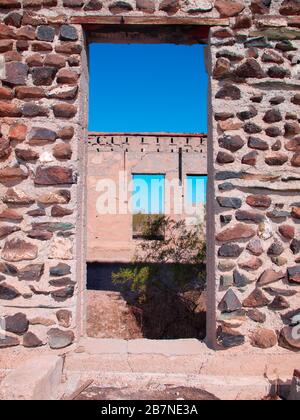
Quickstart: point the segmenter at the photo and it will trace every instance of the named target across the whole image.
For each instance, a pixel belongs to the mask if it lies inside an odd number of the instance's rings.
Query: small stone
[[[57,74],[57,83],[64,84],[77,84],[78,78],[79,77],[77,73],[71,70],[63,68],[64,69],[60,69]]]
[[[250,308],[258,308],[267,306],[270,302],[260,289],[255,289],[243,302],[243,307]]]
[[[0,183],[5,184],[3,185],[14,183],[18,183],[22,181],[23,180],[28,178],[28,173],[25,173],[21,168],[17,167],[5,167],[7,168],[0,169]]]
[[[56,54],[48,54],[45,58],[44,64],[47,68],[48,67],[60,69],[65,67],[66,63],[66,59],[64,56]]]
[[[273,50],[269,49],[268,49],[266,50],[265,50],[263,55],[262,56],[262,61],[266,63],[270,63],[283,64],[284,62],[284,60],[282,56]]]
[[[255,78],[259,79],[265,77],[265,74],[257,60],[253,58],[249,58],[235,70],[235,75],[236,75],[241,78]]]
[[[66,190],[58,190],[60,191],[52,192],[39,196],[38,201],[41,204],[47,205],[54,204],[67,204],[70,202],[71,198],[70,191]]]
[[[298,292],[294,290],[280,289],[272,287],[267,287],[263,289],[269,294],[276,297],[276,296],[280,296],[291,297],[296,295],[297,293]]]
[[[247,122],[244,126],[244,131],[248,134],[257,134],[261,132],[262,130],[262,128],[256,124],[251,122]]]
[[[259,224],[259,226],[258,235],[261,239],[266,240],[270,239],[273,235],[273,228],[272,223],[267,220],[266,221]]]
[[[222,164],[226,164],[233,163],[235,160],[233,155],[229,153],[225,152],[219,152],[216,159],[217,163]]]
[[[16,12],[12,12],[7,15],[6,16],[3,21],[4,21],[5,24],[9,26],[13,26],[17,28],[19,28],[21,25],[22,19],[22,15]],[[9,2],[13,3],[13,1],[8,0],[8,4]],[[0,6],[3,7],[3,5]],[[17,3],[16,1],[15,3]]]
[[[53,155],[56,159],[63,160],[70,160],[72,156],[72,149],[70,145],[68,144],[62,143],[56,144],[53,150]]]
[[[300,126],[298,122],[292,121],[294,122],[289,122],[285,123],[284,130],[285,128],[285,137],[294,136],[300,133]]]
[[[53,109],[54,116],[58,118],[67,118],[67,119],[75,117],[76,113],[77,115],[77,110],[75,106],[71,104],[67,103],[63,103],[59,104],[53,105],[52,109]]]
[[[19,269],[18,273],[18,277],[20,281],[32,281],[39,282],[41,278],[44,273],[44,264],[31,264]]]
[[[71,274],[71,269],[69,265],[63,263],[59,263],[57,266],[50,268],[50,275],[53,276],[57,277],[64,276],[70,274]]]
[[[55,67],[33,67],[31,71],[34,85],[39,86],[51,86],[54,80],[57,70]]]
[[[220,247],[218,251],[218,255],[221,257],[225,257],[236,258],[240,256],[244,249],[239,246],[240,245],[234,244],[229,244],[224,244]]]
[[[40,99],[45,97],[45,93],[43,89],[42,88],[34,87],[26,87],[20,86],[15,89],[16,95],[18,99]]]
[[[276,333],[272,330],[270,330],[263,328],[259,328],[252,334],[251,339],[251,345],[262,349],[266,349],[271,348],[277,345],[278,342]]]
[[[295,94],[291,100],[292,103],[296,105],[300,105],[300,93],[297,93],[296,96]]]
[[[261,324],[265,323],[266,319],[266,315],[261,312],[257,309],[254,309],[247,311],[247,316],[253,321],[257,323],[261,323]]]
[[[252,222],[255,223],[259,223],[263,222],[265,218],[264,214],[258,213],[258,212],[243,210],[238,210],[235,215],[237,220],[242,221]]]
[[[53,236],[54,235],[50,232],[36,229],[33,229],[28,232],[27,231],[27,236],[30,238],[43,241],[47,241],[51,239]]]
[[[48,108],[44,107],[33,102],[27,102],[29,103],[25,103],[22,108],[22,115],[25,117],[31,118],[38,117],[43,117],[48,116],[49,113]]]
[[[266,123],[274,123],[282,121],[282,116],[279,110],[277,109],[274,109],[267,111],[264,116],[263,119]]]
[[[0,239],[3,239],[15,232],[20,231],[20,228],[16,226],[5,225],[1,225],[3,226],[0,226]]]
[[[278,151],[281,150],[282,146],[282,144],[280,140],[279,139],[272,145],[271,149],[274,151]]]
[[[269,68],[267,72],[268,76],[272,78],[283,79],[290,76],[290,72],[284,68],[282,67],[277,66],[273,66]]]
[[[232,220],[232,215],[220,215],[220,220],[222,224],[229,224]]]
[[[250,271],[255,271],[259,269],[263,264],[262,260],[261,259],[254,256],[246,260],[242,261],[239,262],[239,267],[245,270]]]
[[[38,209],[31,210],[27,212],[28,215],[32,217],[41,217],[46,215],[45,209],[41,208],[36,208]]]
[[[278,152],[273,152],[273,153],[266,156],[265,161],[269,166],[281,166],[285,164],[288,160],[288,156],[282,153]]]
[[[24,335],[23,340],[23,346],[29,348],[34,348],[39,347],[43,345],[43,343],[35,334],[31,332],[28,332]]]
[[[269,148],[269,146],[267,142],[259,138],[250,136],[248,140],[248,147],[252,149],[261,150],[268,150]]]
[[[290,240],[294,239],[295,235],[295,227],[290,225],[284,224],[279,227],[279,232],[285,239]]]
[[[216,240],[222,242],[227,242],[242,239],[247,239],[253,237],[256,233],[254,229],[245,224],[239,223],[238,224],[223,231],[216,235]]]
[[[80,54],[82,50],[82,46],[73,42],[64,42],[60,45],[55,46],[55,50],[57,53],[69,55],[76,54]]]
[[[21,112],[20,108],[16,105],[12,103],[2,102],[1,100],[0,105],[0,117],[10,117],[8,118],[15,117],[19,117],[21,116]]]
[[[238,332],[231,329],[223,326],[221,330],[221,331],[218,332],[218,342],[225,348],[231,348],[239,346],[244,344],[245,342],[245,337]]]
[[[247,111],[245,111],[239,112],[237,115],[238,118],[243,121],[248,120],[255,117],[258,113],[256,109],[252,106],[251,105]]]
[[[218,139],[219,145],[219,146],[228,150],[232,152],[235,152],[241,149],[245,144],[244,140],[239,136],[234,136],[226,135]]]
[[[5,100],[9,100],[13,99],[13,91],[10,89],[4,87],[0,87],[0,99],[3,100],[1,99]]]
[[[55,131],[46,128],[40,127],[35,127],[33,128],[32,128],[28,136],[28,143],[32,145],[42,145],[55,142],[57,135]]]
[[[266,135],[273,138],[278,137],[282,135],[282,132],[280,128],[275,126],[272,126],[265,129],[265,131]]]
[[[77,178],[72,169],[58,166],[52,166],[50,167],[38,167],[36,173],[34,181],[36,185],[43,185],[47,186],[63,184],[73,184],[77,182]]]
[[[235,268],[235,264],[236,265],[234,261],[226,260],[220,260],[218,265],[218,269],[221,271],[226,271],[224,272],[231,271]]]
[[[110,12],[115,15],[129,12],[133,10],[133,8],[131,4],[125,1],[121,0],[117,0],[110,4],[109,9]],[[168,11],[170,13],[176,13],[179,9],[179,5],[177,1],[175,0],[166,0],[162,2],[160,10]],[[177,9],[176,11],[176,7],[178,7]]]
[[[20,343],[19,339],[15,337],[7,336],[2,336],[0,339],[0,349],[12,347],[18,346]]]
[[[48,330],[49,344],[50,348],[53,349],[61,349],[70,346],[74,341],[75,337],[73,332],[71,331],[63,331],[55,328]]]
[[[10,239],[12,240],[6,241],[2,252],[2,258],[7,261],[12,262],[16,262],[24,260],[32,260],[37,258],[38,254],[38,248],[34,244],[18,239]]]
[[[20,160],[26,161],[27,162],[34,161],[38,160],[39,156],[39,154],[33,150],[31,149],[15,149],[15,153],[17,158]]]
[[[270,102],[271,105],[279,105],[285,102],[285,97],[281,96],[277,96],[272,98],[271,98],[269,102]]]
[[[282,280],[285,278],[285,274],[282,271],[278,272],[272,269],[266,269],[261,275],[257,283],[258,288],[259,287],[262,287],[268,285]]]
[[[271,259],[273,263],[280,267],[287,264],[287,259],[285,257],[281,256],[274,256],[276,257],[272,257]]]
[[[242,274],[237,270],[235,270],[234,273],[234,283],[237,288],[245,288],[247,285],[251,283],[251,281],[246,275]]]
[[[5,82],[10,85],[15,86],[21,85],[25,85],[27,80],[28,71],[28,67],[26,64],[18,62],[10,62],[6,64],[6,75]]]
[[[300,167],[300,153],[298,152],[294,154],[291,160],[291,165],[294,167]]]
[[[52,42],[54,41],[55,33],[55,29],[51,27],[46,25],[41,25],[43,26],[39,26],[37,30],[37,39],[40,41]]]
[[[256,103],[261,103],[263,99],[263,95],[262,94],[258,94],[253,96],[249,99],[253,102]]]
[[[3,202],[7,204],[26,205],[30,205],[34,203],[36,201],[31,197],[29,196],[21,190],[14,188],[9,188],[6,192],[3,198]]]
[[[6,275],[12,276],[15,277],[18,273],[18,269],[13,265],[6,263],[0,263],[0,272]]]
[[[238,15],[244,10],[245,6],[243,3],[237,1],[231,0],[216,0],[215,3],[215,7],[220,14],[221,17],[233,17]]]
[[[290,305],[288,301],[282,296],[276,296],[273,301],[273,302],[270,303],[269,308],[270,309],[276,311],[286,310],[286,309],[290,308]]]
[[[233,286],[234,282],[233,281],[233,275],[231,274],[226,274],[228,275],[224,275],[220,276],[220,286],[221,290],[225,290]]]
[[[279,341],[279,345],[282,347],[289,349],[289,350],[298,351],[300,350],[300,338],[295,336],[295,328],[294,328],[287,326],[281,330]]]
[[[236,86],[227,84],[218,91],[215,97],[217,99],[233,100],[237,100],[241,99],[241,90]]]
[[[300,266],[295,266],[293,267],[289,267],[287,271],[288,275],[288,279],[290,283],[293,283],[300,284]]]
[[[65,216],[73,214],[73,210],[69,209],[67,209],[58,205],[56,205],[52,207],[51,212],[51,216],[54,217],[65,217]]]
[[[72,314],[70,311],[66,310],[59,310],[56,314],[56,316],[60,326],[65,328],[69,328],[71,326]]]
[[[13,300],[21,296],[21,294],[12,286],[11,286],[4,282],[0,284],[0,299],[5,300],[9,300],[7,301]],[[0,342],[1,344],[1,339]]]
[[[276,44],[275,48],[279,50],[284,52],[297,51],[297,49],[290,40],[281,40],[280,42]]]
[[[244,58],[244,56],[234,51],[229,50],[225,49],[227,50],[222,50],[217,52],[216,56],[217,58],[221,58],[222,57],[227,59],[232,62],[239,62],[243,60]]]
[[[97,11],[101,10],[103,6],[101,1],[97,0],[90,0],[85,4],[84,9],[86,11]]]
[[[74,127],[69,126],[65,126],[65,127],[59,130],[58,133],[58,138],[59,138],[63,140],[71,140],[73,138],[75,130],[74,131]]]
[[[5,330],[7,332],[13,333],[18,335],[22,335],[27,331],[29,326],[29,322],[25,314],[21,313],[18,313],[12,316],[7,316],[4,318]]]
[[[300,219],[300,207],[292,207],[291,214],[292,217],[296,219]]]
[[[221,301],[218,306],[219,311],[223,313],[229,313],[242,309],[242,305],[240,301],[232,289],[229,289]]]
[[[242,123],[237,121],[231,120],[227,120],[225,121],[219,121],[218,126],[220,129],[221,130],[225,132],[226,131],[233,131],[238,130],[242,127]]]
[[[227,208],[237,209],[241,207],[242,205],[242,201],[240,198],[234,197],[217,197],[217,201],[220,207]]]
[[[268,255],[271,256],[280,256],[284,251],[284,247],[282,243],[280,241],[276,240],[269,248],[267,252]]]
[[[245,164],[251,166],[256,166],[257,163],[258,153],[257,151],[252,151],[243,156],[242,160],[242,164]]]
[[[3,159],[5,160],[9,157],[11,153],[10,141],[9,139],[1,138],[0,136],[0,159],[3,160]]]
[[[23,124],[15,124],[10,127],[10,128],[8,136],[10,140],[18,142],[22,142],[26,139],[27,131],[27,126]]]
[[[294,255],[298,254],[300,251],[300,240],[294,239],[293,239],[290,245],[290,248]]]
[[[0,211],[0,219],[2,220],[6,220],[19,221],[23,220],[23,216],[15,210],[10,208],[5,208],[4,210]]]
[[[222,57],[217,59],[213,72],[213,76],[216,78],[224,77],[225,76],[229,74],[231,65],[230,61],[227,59]]]
[[[251,195],[247,197],[246,201],[249,206],[257,208],[269,208],[271,204],[272,201],[270,197],[263,195]]]

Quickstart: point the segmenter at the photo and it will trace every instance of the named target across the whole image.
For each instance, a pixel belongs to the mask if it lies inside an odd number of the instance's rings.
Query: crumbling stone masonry
[[[0,106],[1,128],[0,151],[1,218],[0,237],[1,257],[0,300],[2,315],[6,316],[7,338],[0,341],[1,347],[22,345],[32,347],[48,345],[52,348],[64,348],[83,335],[84,303],[84,201],[87,107],[87,75],[85,30],[97,30],[97,25],[110,24],[124,28],[128,25],[156,25],[157,34],[161,25],[188,26],[195,32],[209,33],[208,59],[211,71],[209,152],[208,160],[210,180],[208,210],[211,219],[208,225],[208,342],[215,345],[218,324],[218,338],[226,346],[241,344],[245,341],[265,349],[279,343],[296,351],[300,348],[299,340],[292,335],[292,323],[300,322],[293,316],[299,313],[300,253],[299,221],[300,217],[300,129],[299,122],[300,90],[299,74],[300,22],[300,2],[296,0],[250,0],[244,1],[222,0],[136,0],[113,1],[88,0],[0,0]]]

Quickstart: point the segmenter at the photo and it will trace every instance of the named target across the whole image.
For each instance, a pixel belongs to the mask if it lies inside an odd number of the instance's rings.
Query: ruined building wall
[[[130,205],[132,196],[132,174],[156,174],[165,175],[165,210],[167,215],[176,220],[184,219],[188,222],[195,222],[195,214],[184,213],[184,206],[181,212],[177,214],[174,208],[178,201],[185,198],[184,181],[188,175],[207,175],[206,137],[177,135],[170,136],[161,134],[116,135],[91,133],[89,137],[87,177],[87,262],[131,262],[135,254],[137,243],[133,238],[133,213]],[[179,152],[180,148],[182,159],[182,187],[178,188],[179,197],[174,197],[174,189],[168,192],[168,184],[179,180]],[[204,222],[205,204],[200,204],[194,209],[198,211],[198,217],[196,221]],[[111,210],[106,208],[107,186],[113,185],[112,195],[110,200]],[[105,198],[105,209],[101,211],[99,205]]]
[[[211,179],[209,204],[209,299],[208,336],[211,344],[215,336],[215,317],[224,325],[220,337],[226,345],[240,344],[245,340],[264,347],[276,344],[278,331],[297,350],[300,342],[292,339],[289,311],[299,310],[299,239],[299,109],[299,75],[300,3],[295,0],[252,0],[242,1],[220,0],[107,1],[93,0],[0,0],[0,107],[1,129],[0,150],[1,220],[0,237],[1,257],[0,302],[2,314],[7,315],[7,338],[0,342],[1,347],[12,345],[65,347],[79,337],[83,316],[84,276],[82,269],[84,260],[82,195],[84,180],[84,150],[87,84],[84,31],[79,22],[87,21],[101,23],[97,18],[108,16],[112,24],[154,22],[153,17],[160,17],[160,23],[188,23],[212,26],[209,56],[211,63],[211,126],[208,158],[210,175],[214,172],[215,182]],[[224,323],[231,326],[236,332],[225,330]],[[258,325],[266,329],[254,334]]]

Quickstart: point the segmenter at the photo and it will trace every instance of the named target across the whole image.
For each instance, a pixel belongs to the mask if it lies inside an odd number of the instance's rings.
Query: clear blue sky
[[[156,45],[134,44],[127,45],[117,44],[91,44],[89,52],[90,69],[89,126],[89,131],[138,132],[207,132],[207,75],[205,70],[203,46],[198,45],[188,46],[179,46],[171,44],[160,44]]]

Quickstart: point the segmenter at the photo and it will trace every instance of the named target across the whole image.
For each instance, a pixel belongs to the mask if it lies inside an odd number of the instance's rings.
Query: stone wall
[[[245,340],[261,347],[276,345],[278,335],[281,343],[299,351],[299,341],[292,339],[291,317],[299,311],[299,220],[300,216],[299,189],[299,94],[300,2],[296,0],[249,0],[243,1],[209,0],[131,0],[102,2],[98,0],[0,0],[0,101],[1,137],[0,141],[1,243],[0,305],[7,324],[7,338],[0,341],[0,347],[18,345],[33,346],[48,345],[52,348],[65,347],[81,334],[84,282],[83,264],[84,258],[83,223],[85,140],[87,85],[84,31],[91,23],[142,24],[197,25],[201,28],[212,27],[210,35],[211,87],[211,126],[208,163],[211,176],[209,206],[210,221],[209,226],[209,296],[208,336],[210,344],[215,344],[216,318],[220,322],[219,339],[227,346],[242,344]]]

